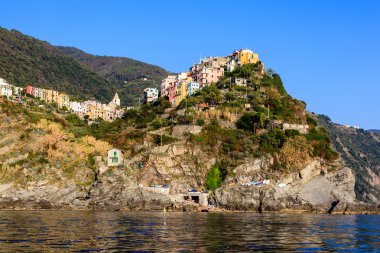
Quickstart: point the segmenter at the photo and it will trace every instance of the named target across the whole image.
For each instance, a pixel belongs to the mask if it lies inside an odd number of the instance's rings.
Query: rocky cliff
[[[112,168],[106,167],[103,157],[97,157],[93,169],[77,168],[72,176],[66,171],[59,172],[56,165],[59,158],[53,156],[55,163],[40,172],[40,179],[34,174],[36,167],[25,166],[28,161],[18,162],[19,167],[14,168],[18,174],[13,174],[16,181],[3,179],[0,188],[0,209],[74,209],[97,210],[164,210],[162,209],[184,211],[205,209],[184,199],[183,195],[188,193],[189,188],[202,187],[208,170],[218,158],[217,152],[206,152],[200,147],[189,142],[186,137],[186,132],[199,132],[200,128],[192,129],[186,126],[171,130],[179,140],[168,145],[149,147],[150,143],[136,148],[137,155],[127,160],[125,166]],[[337,162],[334,167],[327,167],[322,161],[314,160],[299,171],[275,178],[269,171],[274,162],[274,158],[270,156],[264,156],[257,158],[249,158],[240,163],[226,179],[224,186],[209,194],[209,204],[225,210],[272,211],[285,212],[291,210],[314,212],[327,212],[331,209],[336,212],[378,212],[377,206],[369,206],[356,201],[354,189],[355,179],[351,170]],[[10,154],[6,152],[18,147],[19,157],[24,156],[21,152],[27,150],[20,138],[20,129],[13,128],[3,128],[2,134],[7,133],[8,138],[2,138],[3,145],[1,154],[2,162],[13,168],[12,164],[21,160],[10,160]],[[39,140],[39,135],[49,139],[50,131],[43,130],[46,126],[40,124],[24,126],[30,127],[29,145]],[[260,178],[270,179],[267,185],[246,185],[249,181]],[[166,183],[171,184],[169,189],[149,187],[152,184],[161,185]],[[64,139],[55,144],[61,148]],[[32,132],[41,129],[38,134]],[[29,178],[21,182],[20,178]],[[13,141],[8,136],[14,136]],[[141,162],[144,167],[138,167]],[[9,121],[10,127],[13,121]]]
[[[358,199],[366,202],[378,204],[380,203],[380,135],[373,132],[335,124],[327,117],[321,115],[317,117],[319,121],[327,130],[335,148],[340,154],[344,164],[352,169],[356,179],[355,186],[355,191]]]
[[[249,92],[252,96],[249,106],[240,107],[241,100],[231,103],[232,99],[242,97],[233,95],[247,93],[249,88],[243,90],[238,87],[209,86],[188,99],[187,103],[172,109],[168,99],[162,98],[152,104],[147,104],[126,112],[123,118],[110,122],[99,120],[90,125],[75,115],[67,115],[32,98],[24,98],[20,105],[0,98],[0,207],[14,209],[47,209],[128,210],[132,209],[151,210],[208,210],[216,207],[226,210],[277,211],[297,210],[312,212],[354,211],[365,212],[377,212],[376,201],[369,205],[363,204],[357,189],[364,184],[360,179],[360,170],[354,169],[332,149],[332,143],[325,128],[320,126],[313,115],[307,113],[303,102],[292,98],[285,92],[279,75],[268,75],[261,81],[252,76],[252,83]],[[107,167],[107,151],[113,146],[124,150],[125,163],[117,167]],[[363,152],[354,153],[363,159],[377,154]],[[305,132],[294,129],[284,128],[286,122],[291,126],[302,126]],[[197,105],[211,100],[214,105],[206,108]],[[378,189],[378,184],[373,180],[372,189]],[[268,102],[271,107],[270,115],[265,107]],[[365,196],[375,196],[375,191],[369,192]],[[346,144],[342,149],[351,155]]]

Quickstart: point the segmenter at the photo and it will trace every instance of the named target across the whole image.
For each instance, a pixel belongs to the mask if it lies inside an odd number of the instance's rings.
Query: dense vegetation
[[[38,87],[49,88],[66,93],[75,98],[87,99],[95,98],[103,102],[109,102],[112,98],[115,92],[119,92],[120,99],[123,105],[130,105],[138,103],[138,98],[142,98],[144,88],[152,85],[158,87],[162,79],[167,73],[162,68],[126,58],[118,57],[109,57],[93,56],[74,48],[57,47],[53,46],[48,43],[23,34],[15,30],[8,30],[0,27],[0,77],[5,79],[10,83],[19,86],[24,87],[30,84]],[[146,82],[141,78],[147,78]]]
[[[83,51],[73,47],[58,47],[63,53],[79,62],[79,63],[103,77],[107,79],[111,83],[118,84],[117,90],[124,104],[131,105],[137,104],[137,99],[142,97],[144,88],[151,87],[159,87],[163,78],[164,78],[169,74],[167,71],[160,67],[124,57],[116,57],[92,55],[84,52]]]
[[[263,155],[270,154],[275,157],[274,165],[272,169],[279,172],[286,173],[299,170],[313,159],[320,158],[328,163],[335,161],[339,156],[337,152],[332,149],[332,145],[325,128],[318,125],[316,119],[305,111],[306,104],[289,96],[286,91],[279,75],[272,71],[262,74],[259,64],[249,64],[230,72],[226,72],[225,76],[217,83],[197,92],[180,104],[178,108],[192,107],[201,104],[208,104],[203,109],[203,115],[217,115],[219,120],[212,119],[207,122],[201,122],[205,125],[201,134],[191,136],[192,140],[197,143],[206,151],[218,153],[219,160],[223,162],[229,170],[233,168],[250,156],[258,157]],[[282,130],[281,123],[288,123],[308,125],[310,131],[306,134],[301,134],[296,130]],[[241,115],[235,123],[236,128],[223,128],[219,121],[230,121],[233,115]],[[247,78],[247,87],[234,85],[232,78]],[[210,172],[214,176],[218,174],[214,167]],[[219,182],[216,179],[210,182]]]
[[[95,73],[85,68],[73,59],[65,55],[59,50],[53,46],[47,43],[25,35],[15,30],[9,31],[0,27],[0,76],[12,84],[23,87],[29,84],[40,87],[54,89],[61,92],[65,92],[76,97],[85,98],[94,97],[104,102],[111,100],[116,88],[109,82]]]

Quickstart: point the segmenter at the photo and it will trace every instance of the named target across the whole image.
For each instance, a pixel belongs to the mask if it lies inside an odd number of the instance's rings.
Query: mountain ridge
[[[112,98],[113,90],[109,88],[110,84],[106,79],[102,78],[95,73],[85,69],[73,59],[65,55],[51,44],[32,37],[15,30],[7,30],[0,27],[0,52],[1,56],[0,63],[0,76],[5,79],[10,83],[19,86],[24,87],[30,84],[38,85],[42,88],[48,88],[60,91],[82,99],[93,97],[102,101],[106,101]]]
[[[66,55],[71,57],[90,69],[99,74],[107,79],[115,79],[123,81],[128,81],[151,76],[156,77],[156,73],[160,78],[164,75],[168,74],[169,72],[162,68],[156,65],[154,65],[141,61],[127,57],[113,56],[91,54],[84,51],[78,48],[71,46],[55,46]],[[115,73],[124,67],[133,67],[136,72],[134,76],[124,75],[120,73]],[[140,68],[145,66],[146,67],[152,67],[152,72],[148,71],[142,68]],[[131,71],[126,74],[132,74]],[[135,69],[137,68],[139,68],[137,72]]]
[[[144,88],[154,85],[158,85],[159,82],[168,72],[162,68],[139,61],[124,57],[102,56],[95,56],[73,47],[54,46],[47,42],[22,33],[14,29],[10,30],[0,27],[0,77],[17,86],[24,87],[30,84],[43,88],[47,88],[52,89],[69,94],[74,98],[85,99],[90,99],[94,98],[104,103],[109,102],[117,91],[119,93],[123,105],[131,105],[136,104],[137,98],[142,97],[142,92]],[[87,63],[81,59],[78,55],[87,60]]]

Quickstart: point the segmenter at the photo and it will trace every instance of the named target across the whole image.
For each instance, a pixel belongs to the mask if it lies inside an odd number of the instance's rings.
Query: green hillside
[[[23,34],[15,30],[7,30],[0,27],[0,76],[12,84],[24,87],[30,84],[40,87],[53,89],[73,95],[84,99],[94,97],[104,102],[112,99],[113,94],[118,87],[95,73],[85,68],[73,59],[65,55],[55,47],[48,43]]]
[[[162,68],[127,58],[117,57],[95,56],[86,53],[78,49],[70,47],[56,47],[48,43],[23,34],[19,31],[0,28],[0,77],[5,79],[12,84],[23,87],[29,84],[39,87],[54,89],[58,91],[67,93],[72,96],[84,99],[95,98],[103,102],[107,102],[111,100],[115,92],[118,92],[121,99],[122,105],[132,105],[138,102],[137,98],[142,98],[143,89],[152,85],[157,87],[168,72]]]
[[[64,54],[77,60],[80,64],[102,76],[112,83],[118,84],[121,87],[117,90],[127,105],[132,105],[137,103],[137,99],[142,97],[143,89],[150,87],[159,87],[161,80],[167,76],[169,72],[160,67],[124,57],[98,56],[89,54],[81,50],[74,47],[58,47]]]

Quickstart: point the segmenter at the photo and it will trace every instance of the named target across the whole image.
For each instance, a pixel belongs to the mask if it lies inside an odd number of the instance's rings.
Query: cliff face
[[[380,135],[372,132],[366,131],[362,129],[357,129],[343,126],[332,123],[329,118],[319,115],[318,120],[327,130],[331,139],[335,149],[339,152],[346,166],[352,168],[356,179],[355,187],[355,191],[358,199],[370,203],[380,203]]]
[[[106,168],[103,161],[96,164],[99,174],[89,185],[84,185],[74,179],[56,183],[47,180],[35,181],[30,181],[22,187],[13,183],[1,184],[0,189],[0,207],[14,209],[75,209],[118,210],[130,209],[147,210],[161,210],[165,207],[174,210],[197,210],[193,203],[184,200],[181,193],[186,193],[189,188],[202,186],[209,167],[215,163],[217,157],[210,153],[205,153],[197,146],[187,145],[184,141],[159,147],[152,148],[147,151],[143,151],[133,159],[129,160],[125,168]],[[311,212],[326,212],[332,205],[339,201],[334,211],[372,211],[356,203],[354,190],[355,180],[350,168],[340,168],[333,172],[329,172],[319,161],[313,161],[298,173],[294,173],[264,186],[243,186],[239,185],[260,175],[265,175],[267,169],[274,160],[270,157],[263,157],[255,159],[249,159],[244,163],[239,165],[234,172],[226,181],[230,184],[216,190],[214,194],[210,194],[210,203],[218,207],[230,210],[271,211],[304,210]],[[162,184],[166,180],[170,180],[170,189],[166,192],[149,187],[151,183]],[[144,168],[138,168],[137,164],[143,160]],[[94,178],[91,173],[87,178]]]
[[[84,209],[107,210],[161,210],[165,208],[173,210],[198,210],[197,206],[183,199],[179,193],[196,183],[197,179],[196,173],[189,168],[196,168],[195,163],[187,163],[188,168],[182,164],[162,166],[162,161],[167,161],[168,157],[157,159],[141,172],[141,179],[133,182],[132,171],[113,169],[99,176],[99,178],[93,185],[86,187],[81,186],[73,182],[64,186],[52,185],[45,181],[35,182],[30,182],[26,188],[21,188],[11,184],[3,184],[0,188],[0,207],[9,209]],[[277,211],[300,210],[310,212],[327,212],[330,208],[335,207],[333,211],[344,212],[356,211],[363,212],[377,211],[376,206],[369,207],[356,202],[354,190],[355,180],[350,168],[343,168],[331,173],[326,172],[318,161],[314,161],[298,173],[292,174],[280,181],[263,186],[225,186],[216,190],[214,194],[210,195],[209,203],[221,208],[232,210],[265,211]],[[151,181],[153,176],[147,172],[154,169],[158,163],[172,178],[172,184],[169,194],[156,191],[152,188],[142,185],[149,177]],[[171,154],[171,161],[178,159],[179,155]],[[172,150],[178,148],[172,145],[162,148]],[[153,150],[152,159],[157,153]],[[205,165],[200,161],[198,165]],[[160,181],[160,176],[155,179]]]
[[[177,126],[151,131],[141,144],[134,147],[124,166],[111,168],[105,166],[105,156],[109,144],[89,136],[77,137],[70,133],[60,124],[44,119],[31,124],[30,119],[36,116],[2,99],[0,111],[0,169],[0,209],[94,209],[119,210],[124,209],[161,210],[165,207],[174,210],[197,210],[198,206],[184,199],[183,194],[188,194],[188,188],[203,188],[210,168],[220,160],[221,153],[216,149],[205,148],[190,139],[188,135],[202,133],[202,126]],[[277,156],[267,154],[256,157],[248,155],[235,161],[233,169],[229,170],[222,187],[209,194],[210,205],[230,210],[272,211],[299,210],[325,212],[333,206],[339,211],[371,211],[357,202],[354,190],[355,179],[350,169],[343,166],[340,161],[326,164],[322,159],[313,159],[307,162],[303,169],[292,172],[277,171],[273,169]],[[161,146],[154,145],[149,135],[171,135],[175,142]],[[271,180],[267,185],[246,185],[255,180]],[[150,187],[156,185],[169,184],[170,188]]]
[[[355,196],[354,189],[355,179],[349,168],[344,168],[332,173],[327,173],[318,161],[314,161],[298,173],[294,173],[273,185],[268,185],[260,187],[254,186],[241,186],[225,187],[217,190],[214,197],[217,204],[222,207],[234,210],[256,210],[271,211],[302,210],[320,212],[327,212],[330,208],[334,206],[334,211],[338,211],[357,210],[358,203],[355,203]]]

